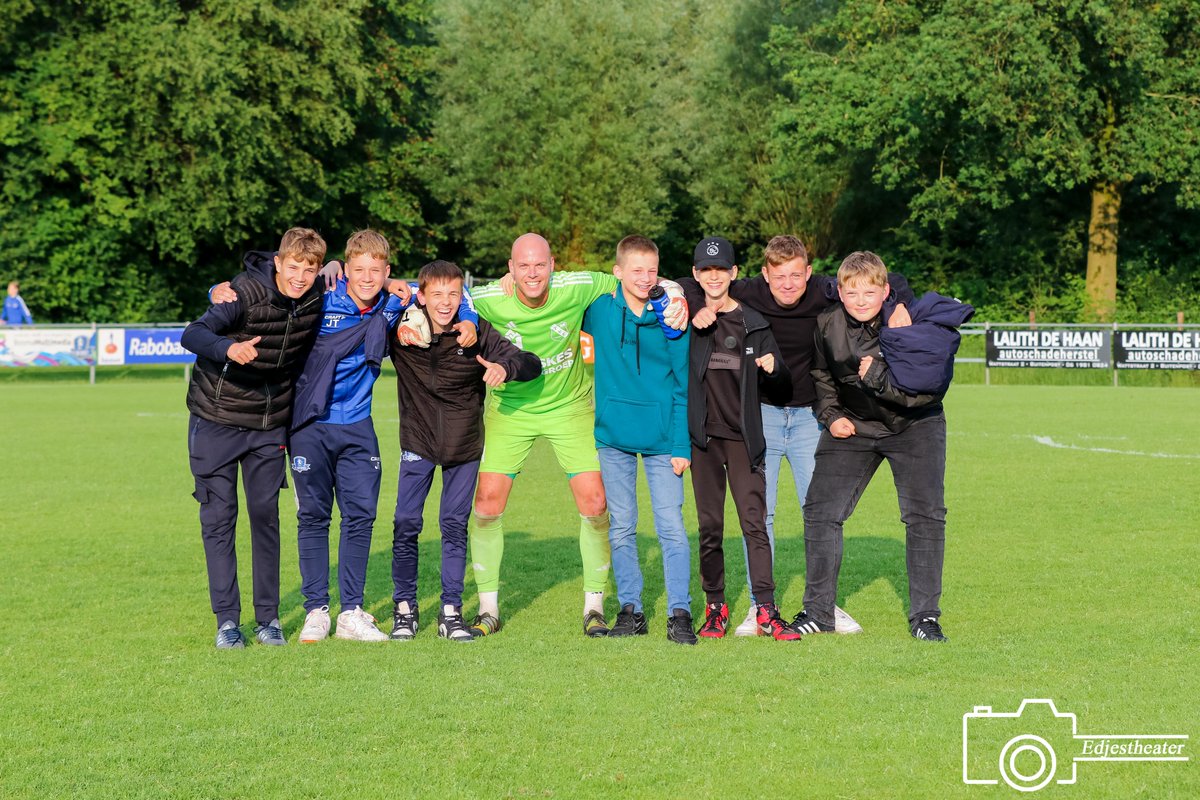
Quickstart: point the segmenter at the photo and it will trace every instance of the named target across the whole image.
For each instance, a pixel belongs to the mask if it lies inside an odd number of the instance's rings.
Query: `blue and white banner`
[[[91,328],[41,328],[33,326],[2,326],[0,330],[0,367],[57,366],[90,366],[93,362],[95,339]]]
[[[97,365],[190,363],[195,362],[195,356],[181,346],[180,339],[184,329],[176,328],[138,329],[132,328],[100,328],[97,333]]]

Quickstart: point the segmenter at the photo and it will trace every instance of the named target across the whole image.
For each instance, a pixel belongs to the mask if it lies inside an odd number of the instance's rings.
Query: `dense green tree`
[[[1107,318],[1115,310],[1117,234],[1123,199],[1132,188],[1142,195],[1170,191],[1184,208],[1200,207],[1200,28],[1200,7],[1190,0],[1165,0],[1151,4],[1122,0],[1062,0],[1017,4],[1002,0],[920,0],[900,2],[797,0],[783,4],[789,22],[774,27],[771,51],[792,92],[780,109],[777,134],[783,142],[828,165],[849,155],[868,166],[874,184],[901,198],[904,211],[897,226],[912,225],[941,237],[953,252],[955,231],[986,226],[990,215],[1003,217],[1022,206],[1053,205],[1065,198],[1083,199],[1076,218],[1086,219],[1086,285],[1092,313]],[[1061,268],[1066,266],[1046,242],[1041,256]]]
[[[453,230],[468,249],[467,265],[488,274],[503,268],[514,236],[535,229],[550,239],[561,266],[594,266],[610,259],[615,242],[632,231],[659,237],[672,218],[671,177],[675,147],[666,134],[672,124],[669,95],[660,88],[679,67],[673,59],[672,26],[679,23],[682,5],[665,0],[623,0],[607,3],[549,0],[500,4],[483,0],[448,0],[440,4],[436,31],[439,53],[435,139],[440,156],[431,169],[431,182],[450,209]]]
[[[351,228],[372,223],[390,236],[399,251],[429,250],[431,234],[421,209],[420,187],[416,179],[427,45],[422,41],[424,2],[218,0],[167,4],[144,0],[103,0],[60,4],[5,3],[9,23],[0,36],[0,257],[9,273],[20,275],[41,319],[148,320],[194,313],[209,281],[237,269],[239,252],[247,246],[270,247],[288,226],[306,223],[323,231],[335,250]]]

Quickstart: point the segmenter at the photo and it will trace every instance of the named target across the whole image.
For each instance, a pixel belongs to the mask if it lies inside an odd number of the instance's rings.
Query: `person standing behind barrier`
[[[181,338],[182,346],[197,355],[186,399],[190,411],[188,445],[206,559],[211,607],[217,623],[216,647],[222,649],[245,647],[245,640],[239,628],[241,608],[235,544],[238,511],[237,478],[240,465],[250,520],[253,566],[253,598],[257,640],[266,645],[286,645],[278,617],[279,591],[279,490],[286,485],[286,432],[291,413],[294,384],[315,337],[321,316],[321,289],[313,285],[327,246],[319,234],[310,229],[294,228],[284,233],[277,253],[251,251],[244,259],[246,270],[231,281],[239,299],[213,306],[199,319],[187,326]]]
[[[816,465],[804,507],[806,568],[804,608],[788,627],[803,634],[834,631],[834,606],[843,548],[843,527],[882,460],[889,461],[907,534],[906,557],[910,601],[909,624],[912,637],[940,643],[947,640],[939,623],[945,539],[944,477],[946,458],[946,422],[941,401],[945,392],[910,395],[894,386],[880,350],[883,305],[889,294],[888,273],[881,259],[872,252],[854,252],[842,262],[837,277],[841,306],[829,309],[818,316],[813,374],[817,392],[816,415],[824,427],[816,454]]]
[[[12,326],[33,324],[33,319],[24,300],[19,293],[19,282],[15,280],[9,283],[7,289],[7,296],[4,301],[3,314],[0,323]]]
[[[667,639],[682,644],[696,645],[691,614],[689,545],[682,514],[684,491],[682,475],[690,464],[691,450],[687,427],[688,334],[670,340],[660,329],[655,313],[648,306],[650,290],[658,283],[659,253],[654,242],[643,236],[627,236],[617,245],[614,274],[620,281],[620,290],[597,298],[586,310],[583,326],[595,342],[595,437],[609,510],[612,563],[620,610],[609,635],[618,637],[649,633],[642,605],[643,578],[638,564],[637,529],[637,466],[640,453],[649,489],[656,533],[661,547],[667,598]]]
[[[730,287],[731,297],[762,314],[769,323],[792,380],[763,394],[761,409],[765,440],[766,526],[773,557],[775,550],[774,520],[783,459],[788,461],[798,501],[803,504],[811,476],[820,429],[812,408],[816,395],[811,373],[817,315],[838,303],[836,280],[831,276],[813,273],[805,246],[796,236],[782,235],[771,238],[764,251],[761,275],[735,280]],[[897,328],[909,323],[905,304],[913,302],[913,295],[903,275],[891,274],[892,301],[898,303],[887,324]],[[735,628],[735,636],[760,635],[755,596],[750,586],[750,606],[744,620]],[[835,608],[839,632],[861,632],[861,627],[840,608]],[[693,278],[680,280],[693,307],[702,302],[702,295]],[[748,543],[743,539],[744,555]]]

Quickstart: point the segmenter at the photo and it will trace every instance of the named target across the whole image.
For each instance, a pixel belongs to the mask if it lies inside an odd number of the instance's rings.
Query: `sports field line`
[[[1093,447],[1086,447],[1058,442],[1048,436],[1030,435],[1036,443],[1057,449],[1061,449],[1110,454],[1141,456],[1155,458],[1178,459],[1200,459],[1200,454],[1178,454],[1129,450],[1120,450],[1111,448]]]

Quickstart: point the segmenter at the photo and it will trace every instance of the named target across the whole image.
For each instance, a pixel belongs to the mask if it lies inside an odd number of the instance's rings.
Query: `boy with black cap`
[[[707,237],[695,247],[693,274],[704,294],[704,305],[692,319],[703,322],[703,329],[694,331],[690,348],[688,423],[692,446],[692,479],[698,516],[700,574],[707,601],[705,620],[698,631],[700,637],[723,638],[730,617],[724,594],[723,530],[726,483],[730,485],[748,551],[749,571],[758,607],[757,619],[762,631],[778,640],[798,640],[801,635],[788,629],[775,606],[772,555],[765,525],[765,478],[763,466],[765,447],[759,400],[759,383],[788,386],[791,379],[765,317],[729,297],[730,282],[738,276],[733,246],[722,237]]]

